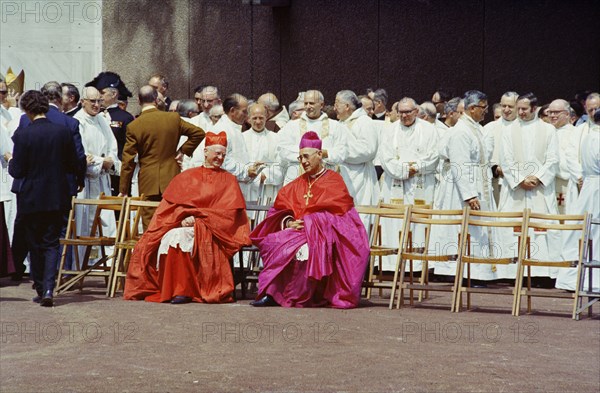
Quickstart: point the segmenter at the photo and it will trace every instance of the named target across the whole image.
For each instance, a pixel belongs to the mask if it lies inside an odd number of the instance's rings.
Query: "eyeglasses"
[[[314,152],[309,154],[307,153],[299,155],[297,158],[298,161],[301,162],[304,160],[309,160],[309,158],[315,154],[316,154],[320,151],[316,151]]]
[[[566,113],[568,111],[564,110],[554,111],[547,110],[546,113],[547,115],[552,116],[557,116],[562,113]]]
[[[209,117],[212,119],[219,119],[223,116],[221,115],[210,115]]]
[[[84,99],[87,101],[91,103],[92,104],[100,104],[104,101],[101,99]]]
[[[8,90],[0,90],[0,94],[7,94],[8,92]]]
[[[488,109],[489,105],[475,105],[475,107],[478,107],[485,111],[486,110]]]

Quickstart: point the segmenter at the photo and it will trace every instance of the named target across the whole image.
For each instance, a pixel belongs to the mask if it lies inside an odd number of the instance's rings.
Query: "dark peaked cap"
[[[85,87],[94,87],[99,90],[109,87],[118,89],[119,97],[132,97],[132,93],[127,89],[124,83],[121,79],[119,75],[113,72],[108,71],[106,72],[102,72],[91,81],[86,84]]]

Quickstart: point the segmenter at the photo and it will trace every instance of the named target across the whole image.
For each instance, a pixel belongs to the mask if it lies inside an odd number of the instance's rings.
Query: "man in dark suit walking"
[[[69,189],[69,196],[74,196],[83,189],[87,166],[85,153],[81,140],[81,136],[79,130],[79,121],[61,112],[62,102],[62,87],[58,82],[52,81],[46,83],[41,89],[41,93],[49,100],[49,108],[45,116],[51,123],[67,127],[70,131],[76,151],[78,165],[73,172],[67,174]],[[21,217],[18,212],[15,220],[12,246],[13,258],[15,265],[16,272],[14,276],[15,280],[20,280],[25,268],[23,262],[29,251],[26,246],[25,238]],[[12,191],[17,195],[21,189],[23,179],[19,179],[15,178],[13,182]],[[31,121],[28,116],[24,115],[20,118],[19,129],[23,129],[30,125]],[[61,233],[61,237],[65,234],[68,217],[68,212],[65,212],[64,223]],[[72,263],[72,259],[70,249],[66,261],[66,268],[70,270]],[[59,247],[56,251],[60,254]]]
[[[147,200],[160,201],[163,193],[172,178],[182,171],[180,167],[184,154],[190,156],[203,139],[206,131],[181,119],[178,113],[158,111],[157,107],[158,91],[151,86],[147,85],[140,88],[138,96],[142,111],[138,118],[128,125],[126,133],[126,141],[122,156],[120,188],[120,195],[124,196],[130,194],[131,182],[135,166],[134,158],[137,154],[140,167],[138,178],[139,194],[144,194]],[[145,209],[141,212],[144,229],[149,224],[155,209]],[[188,139],[177,151],[177,145],[180,139],[184,134]]]
[[[71,130],[65,126],[52,123],[46,116],[49,109],[48,99],[39,91],[27,91],[21,98],[21,106],[31,123],[28,127],[17,129],[13,137],[14,144],[13,157],[9,162],[9,173],[16,179],[22,180],[17,197],[17,210],[22,220],[27,247],[31,255],[31,274],[37,294],[32,300],[44,306],[49,307],[53,306],[53,295],[58,265],[58,245],[65,212],[70,208],[71,187],[68,174],[77,173],[80,166]]]

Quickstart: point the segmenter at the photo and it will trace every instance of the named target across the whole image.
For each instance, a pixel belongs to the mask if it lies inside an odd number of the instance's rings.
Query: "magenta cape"
[[[264,267],[259,276],[259,288],[258,299],[268,294],[284,307],[316,307],[353,308],[359,304],[361,287],[369,256],[369,248],[367,234],[341,176],[335,172],[329,171],[312,186],[313,197],[307,208],[302,197],[306,192],[308,187],[306,174],[298,178],[280,190],[273,208],[269,212],[266,219],[257,226],[250,236],[254,244],[259,248]],[[304,230],[289,229],[281,230],[281,223],[284,217],[289,216],[304,220]],[[304,243],[308,243],[309,257],[307,261],[295,261],[295,254]]]

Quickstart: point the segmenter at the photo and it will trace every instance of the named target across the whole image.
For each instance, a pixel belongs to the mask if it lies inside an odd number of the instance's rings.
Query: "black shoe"
[[[487,283],[481,280],[471,280],[471,288],[488,288]]]
[[[488,286],[486,282],[481,280],[471,279],[470,282],[470,286],[469,284],[468,286],[469,282],[467,279],[463,279],[462,284],[463,287],[478,288],[488,288]]]
[[[40,305],[44,307],[52,307],[53,305],[53,297],[52,292],[51,290],[47,290],[44,294],[41,300]]]
[[[42,297],[41,295],[38,295],[31,299],[34,303],[38,303],[39,305],[40,301],[41,303]]]
[[[176,296],[172,298],[171,303],[172,304],[184,304],[193,302],[191,297],[183,296]]]
[[[271,296],[267,295],[265,296],[259,300],[254,301],[250,303],[251,306],[258,307],[270,307],[279,306],[279,305]]]

